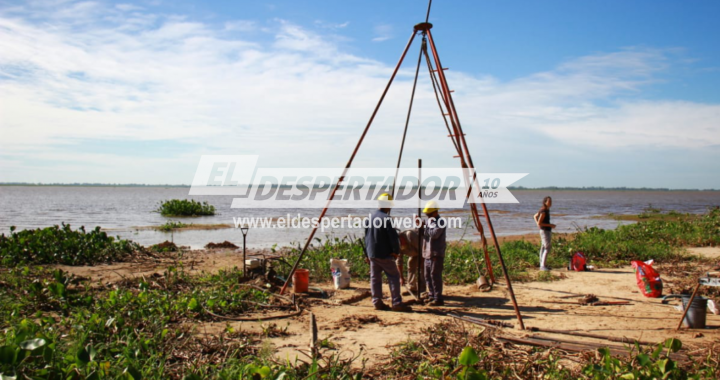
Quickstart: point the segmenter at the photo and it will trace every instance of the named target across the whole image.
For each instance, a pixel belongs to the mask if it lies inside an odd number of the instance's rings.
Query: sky
[[[137,1],[133,2],[34,0],[0,2],[0,182],[190,184],[201,155],[260,155],[258,166],[273,168],[344,168],[413,30],[413,25],[425,19],[427,1],[327,1]],[[558,186],[638,187],[720,189],[720,5],[718,1],[702,0],[687,2],[656,0],[616,1],[462,1],[434,0],[430,16],[433,34],[477,170],[484,172],[530,174],[516,184],[529,187]],[[416,39],[352,166],[394,168],[397,159],[420,45]],[[426,70],[422,68],[401,166],[414,167],[420,157],[425,167],[458,167]]]

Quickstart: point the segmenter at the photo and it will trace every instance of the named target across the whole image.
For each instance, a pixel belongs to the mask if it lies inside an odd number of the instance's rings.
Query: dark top
[[[376,210],[369,219],[369,224],[365,231],[365,240],[367,253],[369,258],[377,258],[381,259],[392,258],[391,253],[400,254],[400,245],[398,233],[393,227],[389,215],[380,210]]]
[[[541,219],[540,223],[550,224],[551,217],[550,214],[550,210],[547,208],[543,207],[537,212],[544,214],[543,218]],[[549,227],[544,226],[540,228],[545,231],[551,231],[552,229],[553,228]]]

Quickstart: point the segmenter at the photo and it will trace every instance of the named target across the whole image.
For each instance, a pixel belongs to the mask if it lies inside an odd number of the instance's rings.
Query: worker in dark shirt
[[[384,193],[378,197],[379,209],[371,214],[365,232],[365,243],[370,266],[370,275],[372,302],[376,310],[411,311],[410,307],[402,303],[400,275],[395,261],[400,253],[400,244],[397,231],[394,229],[388,214],[393,205],[393,200],[391,195]],[[387,276],[391,295],[392,306],[390,307],[382,302],[382,276],[383,272]]]

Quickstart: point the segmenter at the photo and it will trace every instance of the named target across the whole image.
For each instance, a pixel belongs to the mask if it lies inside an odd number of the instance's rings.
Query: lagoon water
[[[230,241],[242,245],[242,234],[236,227],[211,230],[195,230],[167,233],[141,227],[158,226],[172,219],[195,224],[233,224],[233,217],[282,217],[289,216],[317,217],[321,211],[316,209],[231,209],[232,196],[188,196],[188,187],[93,187],[71,186],[0,186],[0,233],[8,234],[10,225],[19,229],[40,228],[66,222],[76,228],[83,225],[88,229],[99,225],[110,234],[134,240],[143,245],[155,244],[170,239],[177,244],[200,248],[209,242]],[[608,214],[638,214],[650,206],[665,211],[673,210],[684,213],[705,213],[709,207],[720,206],[720,191],[577,191],[513,190],[518,204],[488,204],[495,231],[499,236],[537,233],[532,216],[539,209],[543,196],[553,196],[552,216],[558,232],[573,232],[580,228],[595,226],[603,228],[615,228],[620,222],[607,218]],[[306,241],[310,228],[257,228],[250,231],[247,238],[248,247],[270,247],[276,244],[280,247]],[[217,208],[216,216],[192,218],[167,218],[154,211],[161,201],[175,198],[207,201]],[[323,238],[362,234],[361,230],[345,228],[317,232],[317,237]],[[367,209],[330,209],[328,216],[364,216],[369,213]],[[471,227],[448,230],[450,239],[477,239]],[[470,210],[446,210],[445,216],[459,216],[466,222]],[[408,216],[417,210],[395,209],[392,216]]]

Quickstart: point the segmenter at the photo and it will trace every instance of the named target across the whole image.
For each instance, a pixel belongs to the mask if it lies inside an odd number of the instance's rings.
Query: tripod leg
[[[341,175],[333,189],[328,200],[319,217],[319,220],[322,221],[341,183],[344,179],[374,119],[404,59],[415,37],[415,32],[413,32],[391,76],[387,85],[362,134]],[[281,296],[284,293],[292,277],[308,248],[318,228],[317,224],[312,230],[303,248],[293,266],[280,292]]]
[[[429,44],[436,64],[439,82],[442,91],[446,102],[447,110],[453,125],[455,137],[459,144],[459,149],[465,153],[465,157],[461,153],[461,158],[464,168],[466,167],[465,162],[466,157],[470,168],[474,168],[465,137],[460,124],[443,69],[430,29],[426,31]],[[481,201],[481,205],[485,214],[485,218],[493,240],[503,272],[511,298],[516,316],[518,320],[520,329],[524,329],[524,324],[509,276],[491,220],[485,203]],[[476,175],[473,174],[473,180]]]

